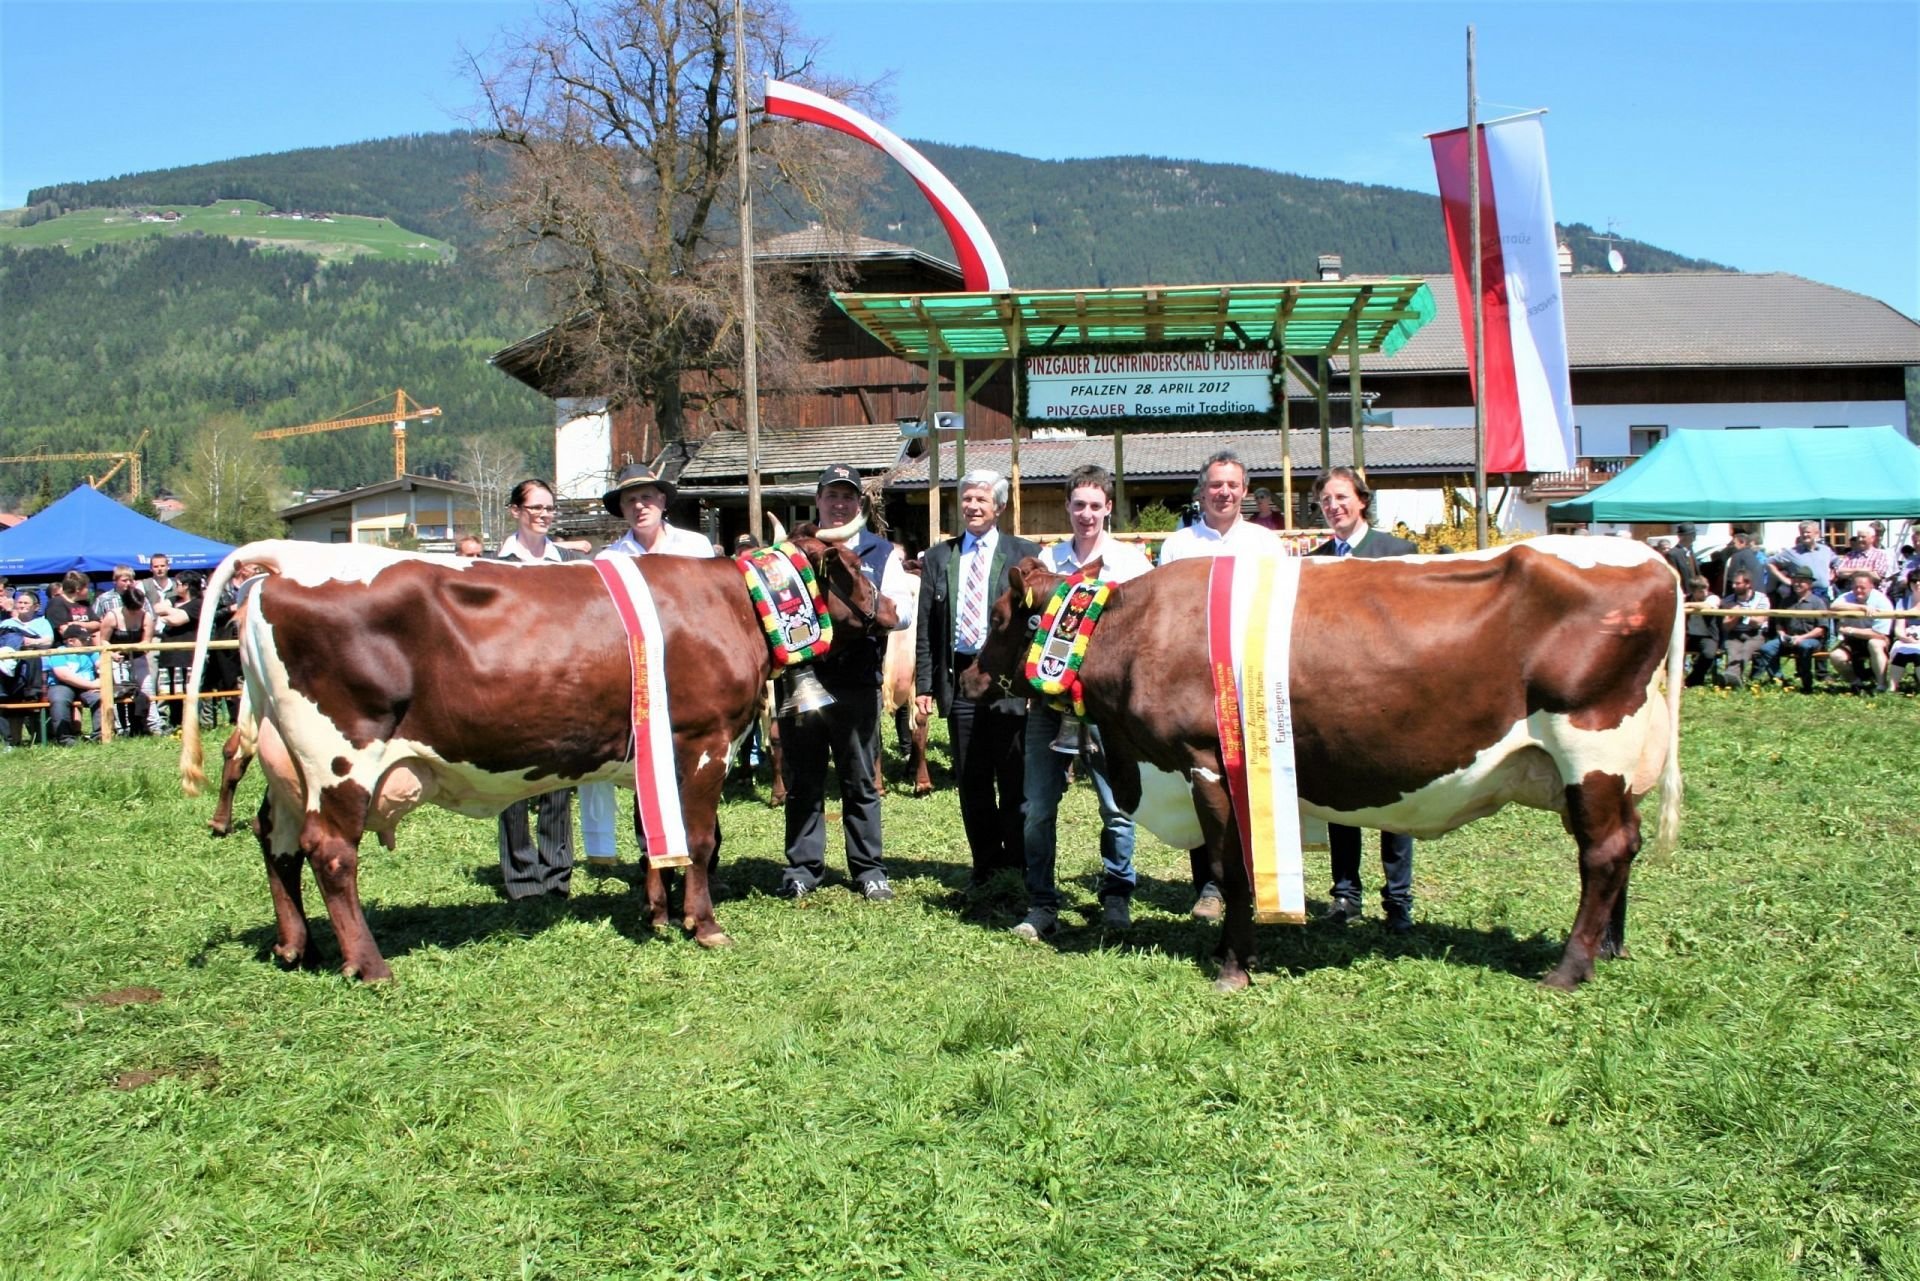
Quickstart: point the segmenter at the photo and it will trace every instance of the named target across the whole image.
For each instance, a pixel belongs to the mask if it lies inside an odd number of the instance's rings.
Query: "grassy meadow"
[[[1057,947],[1018,942],[1019,889],[970,903],[954,792],[887,798],[887,845],[898,901],[869,906],[836,879],[800,906],[772,897],[781,864],[779,818],[743,786],[727,808],[719,917],[738,945],[710,954],[679,935],[649,936],[631,874],[575,881],[571,901],[503,901],[491,824],[428,811],[403,825],[395,854],[367,842],[361,893],[397,981],[373,987],[270,963],[271,906],[255,845],[206,836],[210,800],[181,797],[169,741],[13,752],[0,768],[0,1275],[41,1278],[446,1277],[1376,1278],[1920,1278],[1920,699],[1687,692],[1684,728],[1687,806],[1681,849],[1636,869],[1626,958],[1571,997],[1539,988],[1574,914],[1573,846],[1552,816],[1512,810],[1418,849],[1416,932],[1391,937],[1378,922],[1265,929],[1254,988],[1227,998],[1209,987],[1212,931],[1186,919],[1185,855],[1144,839],[1134,929],[1099,929],[1091,790],[1077,785],[1063,814],[1062,869],[1071,904]],[[306,903],[324,956],[338,960],[316,889]]]
[[[330,259],[369,257],[381,260],[435,262],[452,255],[452,247],[445,242],[405,229],[385,218],[335,213],[328,223],[267,217],[269,206],[253,200],[223,200],[208,206],[172,205],[140,206],[138,210],[101,208],[77,210],[30,227],[0,226],[0,244],[23,248],[58,246],[77,252],[97,245],[159,236],[202,235],[251,240],[263,246],[295,250]],[[181,216],[173,223],[142,223],[138,214],[172,209]]]

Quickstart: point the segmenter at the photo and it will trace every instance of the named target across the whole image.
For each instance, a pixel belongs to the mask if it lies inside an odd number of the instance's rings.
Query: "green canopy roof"
[[[1548,519],[1557,522],[1640,522],[1753,520],[1847,520],[1920,516],[1920,449],[1893,427],[1681,430],[1657,444],[1648,454],[1611,481],[1579,498],[1548,506]]]
[[[1273,338],[1289,355],[1345,354],[1356,326],[1361,352],[1391,355],[1435,313],[1434,297],[1424,280],[1406,278],[1274,283],[916,294],[834,294],[836,304],[895,353],[911,359],[997,358],[1058,348],[1120,346],[1260,345]]]

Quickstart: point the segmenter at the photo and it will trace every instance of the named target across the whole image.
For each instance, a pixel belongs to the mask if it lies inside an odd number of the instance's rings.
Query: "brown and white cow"
[[[237,561],[261,562],[275,572],[254,596],[241,637],[242,663],[261,767],[269,782],[258,825],[279,927],[275,955],[290,965],[305,959],[309,942],[301,898],[301,861],[310,861],[343,953],[343,971],[370,980],[391,976],[360,910],[357,881],[359,843],[368,829],[390,844],[394,826],[409,811],[428,802],[472,816],[490,816],[515,800],[591,779],[632,785],[629,648],[618,617],[595,569],[586,563],[530,566],[426,556],[368,546],[269,541],[242,546],[216,570],[209,595],[223,588]],[[713,917],[707,874],[715,844],[717,807],[730,756],[746,733],[771,669],[768,647],[739,570],[730,560],[643,556],[637,560],[662,622],[674,751],[692,863],[685,879],[683,923],[704,946],[728,943]],[[894,623],[892,605],[872,589],[847,549],[803,536],[794,538],[823,581],[836,628],[857,636]],[[181,759],[182,781],[190,795],[203,783],[195,697],[190,696]],[[649,910],[656,929],[667,924],[667,896],[658,869],[648,869]],[[210,628],[202,621],[190,689],[197,690]]]
[[[1637,542],[1607,538],[1548,537],[1465,555],[1374,560],[1310,558],[1302,568],[1292,636],[1290,683],[1299,793],[1304,813],[1335,822],[1432,838],[1514,802],[1559,813],[1578,845],[1582,891],[1573,930],[1547,984],[1568,989],[1591,976],[1594,958],[1603,955],[1641,838],[1638,802],[1657,782],[1663,791],[1657,845],[1671,845],[1679,820],[1678,716],[1684,615],[1676,574],[1656,552]],[[1081,667],[1088,715],[1100,728],[1116,800],[1165,840],[1195,849],[1203,837],[1226,900],[1219,987],[1244,987],[1255,952],[1251,895],[1222,769],[1211,691],[1204,618],[1210,561],[1178,562],[1116,587]],[[995,603],[990,637],[967,683],[977,699],[993,684],[1016,689],[1036,611],[1060,580],[1031,559],[1009,570],[1009,588]],[[1187,824],[1153,813],[1156,776],[1185,801]]]

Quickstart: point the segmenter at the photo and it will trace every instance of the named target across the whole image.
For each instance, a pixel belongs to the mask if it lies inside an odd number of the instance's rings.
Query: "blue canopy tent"
[[[233,547],[176,529],[137,513],[83,483],[68,494],[13,528],[0,532],[0,574],[17,579],[51,579],[75,569],[94,577],[109,575],[114,566],[124,564],[145,569],[153,552],[166,553],[174,571],[213,569]]]
[[[1578,498],[1549,505],[1547,515],[1554,522],[1613,522],[1855,520],[1920,516],[1920,449],[1892,426],[1860,428],[1776,428],[1749,430],[1684,430],[1672,434],[1611,481]]]

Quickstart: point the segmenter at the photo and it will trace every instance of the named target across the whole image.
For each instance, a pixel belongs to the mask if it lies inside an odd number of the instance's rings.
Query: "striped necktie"
[[[1334,545],[1334,552],[1337,557],[1344,557],[1349,555],[1352,549],[1350,544],[1345,540],[1336,538]]]
[[[975,539],[963,592],[959,640],[961,650],[977,652],[983,643],[986,629],[986,585],[989,556],[983,543]]]

